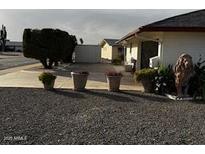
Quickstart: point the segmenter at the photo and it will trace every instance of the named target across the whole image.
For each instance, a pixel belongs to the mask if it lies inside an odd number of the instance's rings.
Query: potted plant
[[[73,82],[74,88],[73,90],[80,91],[86,90],[85,89],[85,85],[86,87],[87,79],[89,74],[90,73],[85,71],[83,72],[71,72],[71,74]]]
[[[145,68],[141,70],[135,72],[134,76],[136,81],[141,82],[144,88],[144,92],[149,92],[147,93],[153,92],[153,84],[152,82],[154,78],[157,74],[157,70],[150,68]]]
[[[112,91],[115,92],[119,91],[120,83],[122,77],[122,73],[113,71],[108,71],[110,72],[106,72],[106,76],[108,84],[108,91]]]
[[[53,89],[56,77],[56,76],[50,73],[45,72],[41,74],[40,73],[39,79],[43,84],[44,85],[44,89],[48,90],[52,90]]]

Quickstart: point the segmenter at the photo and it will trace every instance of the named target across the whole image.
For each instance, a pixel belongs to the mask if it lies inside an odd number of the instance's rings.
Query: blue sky
[[[66,31],[69,33],[77,36],[77,38],[83,38],[85,44],[97,44],[104,38],[120,38],[125,35],[129,32],[143,25],[159,20],[176,15],[193,11],[194,10],[172,9],[165,9],[161,10],[157,9],[149,10],[151,9],[142,10],[144,9],[128,10],[117,10],[119,9],[111,10],[55,10],[49,9],[51,10],[0,10],[0,18],[1,24],[3,24],[7,27],[8,39],[17,41],[21,41],[22,39],[23,30],[26,28],[58,28]]]

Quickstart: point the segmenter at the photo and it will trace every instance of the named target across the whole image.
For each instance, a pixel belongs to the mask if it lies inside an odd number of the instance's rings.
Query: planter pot
[[[81,91],[85,90],[86,82],[87,84],[87,79],[89,74],[83,74],[75,72],[71,72],[72,79],[73,81],[74,89],[73,90],[77,91]]]
[[[108,87],[108,91],[112,91],[115,92],[119,91],[120,85],[120,83],[122,76],[105,76],[107,77]]]
[[[152,81],[148,79],[142,79],[141,82],[144,88],[144,92],[148,93],[152,93],[153,92],[153,88]]]
[[[54,85],[55,81],[54,79],[51,83],[43,83],[45,91],[46,90],[53,90],[54,89]]]

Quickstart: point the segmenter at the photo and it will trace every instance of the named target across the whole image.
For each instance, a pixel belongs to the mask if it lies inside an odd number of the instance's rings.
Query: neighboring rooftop
[[[144,26],[141,28],[146,27],[205,27],[205,10],[199,10],[197,11],[191,12],[184,14],[178,15],[173,17],[167,18],[163,20],[158,21]]]
[[[23,46],[23,43],[19,41],[8,41],[7,39],[6,44],[6,46]]]
[[[104,40],[100,43],[101,47],[104,43],[105,42],[109,44],[111,46],[117,45],[116,42],[120,40],[118,39],[102,39]]]
[[[205,10],[200,10],[192,12],[191,12],[184,14],[179,15],[155,22],[152,23],[141,27],[129,33],[118,41],[119,42],[136,34],[137,33],[139,33],[147,31],[190,31],[201,32],[205,32]]]

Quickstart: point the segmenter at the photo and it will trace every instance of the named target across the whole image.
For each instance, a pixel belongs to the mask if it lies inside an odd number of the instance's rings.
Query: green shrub
[[[138,71],[137,70],[134,74],[134,77],[136,81],[140,81],[144,79],[147,80],[153,80],[154,78],[157,74],[157,70],[155,69],[149,68],[146,68],[142,69]]]
[[[56,79],[56,76],[50,73],[47,73],[45,72],[41,74],[40,73],[39,80],[43,82],[41,83],[48,84],[52,83],[52,81]]]
[[[171,65],[170,65],[167,67],[160,66],[158,70],[158,72],[154,79],[154,92],[157,94],[164,95],[166,93],[174,93],[176,92],[175,83],[175,76]]]
[[[122,64],[122,60],[119,58],[114,59],[112,60],[112,64],[117,65],[121,65]]]
[[[201,58],[202,57],[200,57],[198,62],[194,65],[194,74],[190,79],[189,84],[189,88],[188,93],[195,98],[198,96],[202,96],[204,101],[205,99],[205,59],[203,62]]]
[[[34,29],[35,30],[29,29],[25,29],[23,35],[23,52],[25,57],[38,59],[43,64],[44,68],[52,68],[52,66],[54,62],[63,61],[71,62],[72,60],[72,56],[74,49],[77,44],[77,41],[75,36],[70,35],[66,32],[58,29],[51,29],[47,28],[42,30]]]

